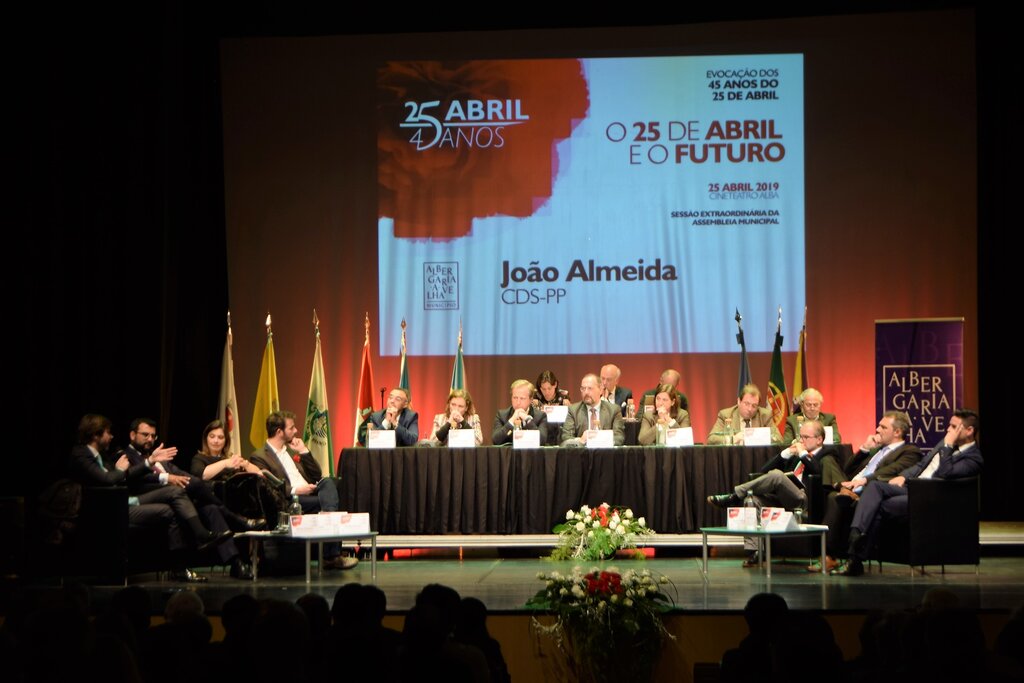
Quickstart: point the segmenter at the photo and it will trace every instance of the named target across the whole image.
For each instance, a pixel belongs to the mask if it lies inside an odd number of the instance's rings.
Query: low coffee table
[[[805,524],[794,530],[783,530],[773,531],[762,529],[747,530],[731,529],[724,527],[701,527],[702,535],[703,572],[706,579],[708,571],[708,535],[755,537],[758,542],[759,558],[762,566],[766,566],[766,577],[771,578],[771,543],[773,538],[787,538],[820,535],[822,574],[826,565],[826,536],[829,526],[823,525]]]

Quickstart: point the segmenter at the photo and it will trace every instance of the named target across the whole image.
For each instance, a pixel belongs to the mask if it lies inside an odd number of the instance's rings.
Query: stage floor
[[[711,559],[707,577],[702,571],[700,557],[603,562],[602,568],[645,568],[668,577],[675,586],[677,608],[686,612],[715,614],[739,612],[751,595],[764,591],[779,593],[795,609],[845,613],[906,608],[916,606],[927,591],[940,586],[955,592],[964,607],[982,611],[1006,612],[1024,604],[1024,557],[984,557],[976,574],[973,566],[947,567],[944,575],[938,567],[928,567],[925,575],[904,565],[885,565],[880,573],[876,564],[863,577],[849,578],[807,573],[806,562],[774,562],[770,581],[762,570],[742,568],[740,555],[730,550],[731,556]],[[522,613],[525,601],[541,587],[537,572],[556,570],[570,573],[575,563],[519,558],[473,557],[455,558],[415,557],[378,563],[377,585],[388,595],[388,612],[404,612],[412,606],[417,592],[427,583],[440,583],[453,587],[463,596],[480,598],[492,613]],[[242,592],[258,597],[293,601],[307,592],[322,594],[331,603],[338,587],[347,582],[369,583],[371,579],[368,560],[351,571],[327,572],[307,585],[303,577],[265,577],[256,583],[234,580],[216,570],[208,571],[209,583],[192,586],[158,580],[155,575],[134,576],[131,583],[150,590],[156,613],[173,591],[194,590],[203,598],[209,614],[218,614],[224,601]],[[99,611],[119,587],[95,586],[92,590],[93,609]]]

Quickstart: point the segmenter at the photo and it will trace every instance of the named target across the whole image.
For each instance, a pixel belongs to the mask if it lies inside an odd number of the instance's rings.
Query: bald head
[[[659,385],[669,385],[678,388],[678,384],[681,378],[681,376],[679,372],[673,369],[667,369],[660,375]]]
[[[606,394],[613,394],[618,384],[619,377],[621,376],[621,370],[615,365],[609,364],[602,367],[600,373],[600,382],[602,390]]]

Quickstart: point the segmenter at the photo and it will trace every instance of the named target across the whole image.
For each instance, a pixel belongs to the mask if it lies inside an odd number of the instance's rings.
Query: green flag
[[[330,426],[327,394],[325,384],[325,375],[323,365],[318,320],[314,309],[315,349],[303,436],[303,440],[323,471],[334,475],[334,462]]]
[[[463,353],[463,341],[462,324],[460,319],[460,325],[458,339],[458,346],[452,374],[450,389],[466,389],[466,384],[465,371]]]

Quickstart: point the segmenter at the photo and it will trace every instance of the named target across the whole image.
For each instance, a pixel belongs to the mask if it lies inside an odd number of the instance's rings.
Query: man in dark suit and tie
[[[619,378],[621,377],[621,371],[616,365],[608,364],[601,368],[600,378],[602,387],[602,398],[607,401],[617,406],[620,410],[622,415],[626,415],[628,401],[633,398],[632,391],[629,389],[618,385]]]
[[[136,490],[129,498],[128,513],[129,528],[156,531],[167,534],[168,548],[172,551],[172,560],[176,565],[171,574],[172,578],[188,582],[204,582],[208,580],[184,567],[183,552],[186,548],[181,532],[181,527],[189,528],[198,547],[203,548],[218,544],[224,537],[211,533],[202,523],[194,506],[180,486],[165,486],[143,491]],[[72,450],[69,466],[72,478],[84,485],[97,487],[122,486],[146,477],[150,472],[143,463],[132,464],[123,451],[113,463],[104,458],[112,440],[110,421],[105,416],[91,414],[83,416],[78,427],[78,444]]]
[[[129,435],[130,442],[125,452],[129,462],[139,474],[128,478],[129,491],[143,494],[178,488],[183,490],[201,516],[204,524],[214,535],[227,539],[232,535],[232,530],[244,531],[262,528],[264,520],[248,519],[230,511],[215,495],[210,484],[179,468],[174,462],[177,451],[176,447],[166,447],[162,442],[157,446],[157,430],[155,420],[143,417],[135,419],[131,424]],[[227,540],[216,546],[215,551],[222,564],[230,565],[233,578],[252,580],[252,567],[242,560],[234,543]]]
[[[586,446],[588,430],[613,430],[613,446],[621,446],[624,442],[624,426],[621,412],[618,407],[602,399],[602,389],[600,379],[593,373],[583,376],[580,389],[583,400],[569,406],[566,420],[562,427],[562,446]]]
[[[539,442],[541,446],[547,445],[547,436],[549,427],[546,413],[537,406],[533,406],[531,400],[535,390],[533,384],[525,379],[518,379],[512,383],[510,388],[511,398],[511,404],[509,408],[497,410],[493,427],[492,442],[495,446],[513,442],[513,432],[520,429],[539,431]]]
[[[983,460],[976,440],[979,426],[978,414],[970,410],[958,410],[953,413],[944,439],[919,461],[886,482],[875,480],[868,483],[861,494],[850,527],[848,555],[850,559],[843,574],[850,576],[863,575],[863,562],[872,546],[879,525],[884,517],[899,517],[908,515],[908,503],[906,481],[912,479],[959,479],[977,475],[982,470]]]
[[[921,460],[920,450],[916,446],[904,442],[910,428],[910,418],[906,413],[899,411],[887,411],[880,420],[874,434],[867,438],[859,451],[842,467],[842,471],[848,479],[832,485],[836,490],[828,495],[823,523],[829,527],[827,538],[828,553],[826,570],[835,568],[838,563],[834,558],[846,549],[847,535],[853,512],[865,485],[873,481],[887,481]],[[834,458],[824,458],[823,463],[823,484],[831,484],[833,476],[829,472],[838,468]]]
[[[390,392],[387,402],[387,407],[383,410],[372,413],[359,427],[359,442],[362,446],[367,444],[366,429],[370,428],[378,430],[395,430],[396,446],[402,447],[415,445],[419,439],[418,422],[418,414],[408,407],[410,397],[408,389],[401,387],[396,387]]]
[[[276,411],[267,416],[266,423],[268,438],[263,450],[254,452],[249,460],[258,467],[268,472],[281,482],[285,493],[290,497],[297,496],[304,515],[339,510],[339,496],[334,479],[323,476],[320,466],[298,435],[298,429],[295,423],[295,414],[289,411]],[[358,563],[357,558],[341,556],[340,544],[327,542],[324,546],[324,569],[349,569]]]

